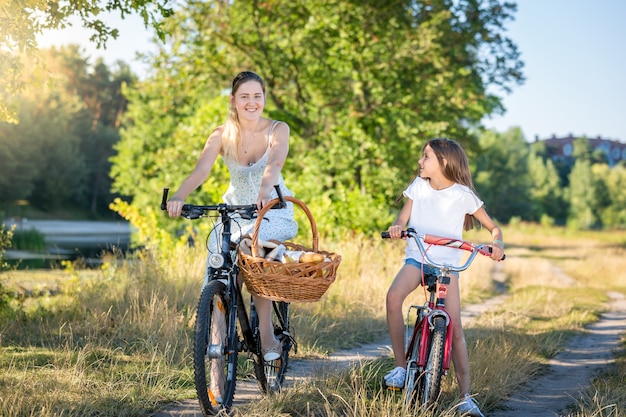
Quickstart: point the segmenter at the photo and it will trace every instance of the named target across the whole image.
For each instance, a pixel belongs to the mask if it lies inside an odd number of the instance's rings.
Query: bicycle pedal
[[[393,387],[385,385],[386,390],[391,391],[397,392],[401,392],[403,389],[404,388]]]

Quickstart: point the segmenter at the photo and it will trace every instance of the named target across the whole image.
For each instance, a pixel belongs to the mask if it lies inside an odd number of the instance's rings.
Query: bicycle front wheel
[[[435,316],[432,320],[433,327],[431,331],[431,336],[427,363],[420,379],[419,389],[420,387],[419,397],[421,405],[428,408],[434,405],[438,399],[441,387],[441,382],[443,374],[443,369],[445,346],[445,342],[447,334],[447,328],[446,319],[442,316]]]
[[[417,393],[420,392],[419,384],[420,382],[420,370],[418,365],[421,337],[424,323],[418,321],[415,326],[419,326],[413,334],[413,339],[410,345],[411,349],[407,359],[407,372],[404,390],[405,399],[407,404],[414,405],[418,397]]]
[[[236,384],[238,345],[238,337],[236,327],[236,322],[229,317],[230,304],[226,296],[226,285],[218,281],[210,281],[203,289],[199,300],[195,325],[194,346],[194,378],[197,395],[204,416],[216,415],[223,407],[228,410],[232,405]]]

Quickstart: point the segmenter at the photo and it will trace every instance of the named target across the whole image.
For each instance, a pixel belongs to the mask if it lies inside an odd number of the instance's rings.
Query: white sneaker
[[[406,373],[406,369],[402,367],[396,367],[384,376],[384,380],[387,387],[396,388],[403,388],[405,383]]]
[[[485,417],[483,413],[480,410],[477,403],[471,395],[465,393],[464,399],[457,405],[459,413],[463,416],[474,417]]]

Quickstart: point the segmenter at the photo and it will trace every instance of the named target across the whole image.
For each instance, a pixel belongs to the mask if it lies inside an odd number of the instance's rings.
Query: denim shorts
[[[406,258],[405,261],[405,265],[410,265],[415,267],[422,271],[423,271],[424,275],[435,275],[435,276],[439,275],[440,271],[438,268],[432,267],[433,266],[423,264],[412,258]]]
[[[421,271],[423,271],[424,276],[432,275],[439,276],[441,272],[439,268],[434,267],[427,265],[421,263],[412,258],[405,258],[405,265],[409,265],[413,266],[417,268]],[[459,277],[459,272],[449,272],[449,275]],[[423,270],[421,269],[423,264]]]

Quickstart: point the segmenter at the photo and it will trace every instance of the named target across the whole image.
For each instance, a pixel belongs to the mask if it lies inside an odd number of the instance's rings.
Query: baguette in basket
[[[314,252],[304,251],[287,250],[285,246],[281,242],[273,241],[264,241],[259,239],[257,251],[258,253],[258,257],[263,258],[268,261],[275,261],[283,263],[292,262],[307,262],[318,263],[331,260],[327,258],[322,254]],[[239,248],[241,252],[252,257],[252,238],[248,235],[241,240]]]
[[[292,202],[303,210],[307,216],[311,225],[312,247],[306,247],[290,242],[271,242],[275,247],[270,248],[270,253],[280,246],[284,246],[285,250],[282,254],[285,259],[285,263],[275,260],[267,260],[268,254],[265,242],[259,240],[259,227],[264,214],[274,205],[280,201],[276,198],[265,205],[258,214],[251,240],[242,239],[239,246],[238,264],[248,291],[252,293],[274,301],[297,302],[314,302],[320,299],[335,279],[337,270],[341,260],[340,255],[318,249],[319,238],[315,222],[309,209],[302,201],[287,195],[284,200]]]

